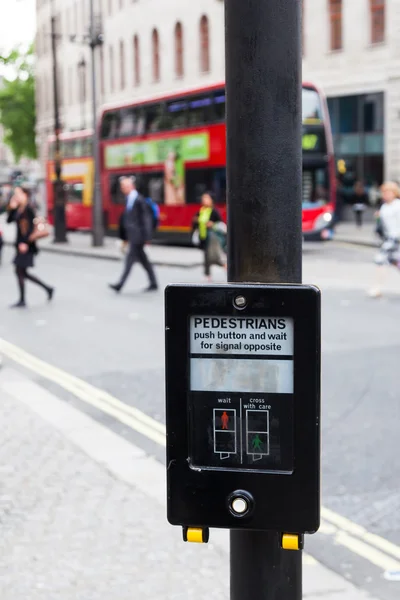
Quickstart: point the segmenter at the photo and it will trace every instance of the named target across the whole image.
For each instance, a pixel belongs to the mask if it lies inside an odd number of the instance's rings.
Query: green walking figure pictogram
[[[252,441],[252,446],[254,451],[259,450],[257,451],[262,451],[263,447],[263,443],[258,434],[256,434]]]

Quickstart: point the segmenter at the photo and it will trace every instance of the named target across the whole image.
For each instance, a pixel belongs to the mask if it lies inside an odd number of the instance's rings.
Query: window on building
[[[133,39],[133,50],[134,80],[134,85],[139,87],[140,83],[140,52],[139,39],[138,35],[135,35]]]
[[[112,93],[114,90],[114,59],[113,48],[111,45],[109,48],[109,66],[110,86],[110,92]]]
[[[100,92],[103,96],[105,92],[105,87],[104,68],[104,53],[103,46],[100,46]]]
[[[157,29],[153,29],[152,36],[152,50],[153,72],[153,78],[154,82],[158,82],[160,79],[160,54],[159,39],[159,35]]]
[[[371,43],[380,43],[384,42],[385,38],[385,0],[370,0],[371,18]]]
[[[79,30],[78,29],[79,25],[78,12],[78,5],[77,0],[74,5],[74,11],[73,28],[72,35],[77,35]]]
[[[72,66],[68,67],[68,101],[69,105],[72,105],[73,103],[73,77]]]
[[[123,40],[121,40],[120,43],[119,47],[120,55],[120,88],[122,91],[125,87],[125,49]]]
[[[57,75],[58,99],[59,105],[61,108],[64,104],[63,83],[63,72],[62,67],[58,67],[57,71]]]
[[[41,43],[40,34],[40,30],[37,30],[35,44],[35,48],[37,56],[40,57],[41,53]]]
[[[207,16],[203,15],[200,21],[200,70],[205,73],[210,71],[210,64],[209,31],[209,21]]]
[[[37,110],[39,112],[41,112],[42,106],[42,81],[37,78],[36,77],[35,86],[35,98]]]
[[[331,42],[330,46],[333,51],[342,49],[342,0],[329,0],[330,18],[330,36]]]
[[[87,92],[86,69],[86,63],[83,58],[77,65],[78,72],[79,90],[79,102],[82,104],[87,101]]]
[[[177,77],[184,77],[184,57],[183,52],[184,54],[183,39],[183,30],[182,25],[179,21],[175,27],[175,73]]]

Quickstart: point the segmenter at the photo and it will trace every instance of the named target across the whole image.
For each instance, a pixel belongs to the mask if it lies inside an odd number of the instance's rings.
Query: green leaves
[[[23,156],[30,158],[36,158],[35,129],[36,120],[34,66],[33,46],[26,52],[22,52],[16,48],[5,56],[0,56],[0,65],[4,65],[6,74],[0,85],[0,122],[5,130],[4,141],[12,150],[17,161]]]

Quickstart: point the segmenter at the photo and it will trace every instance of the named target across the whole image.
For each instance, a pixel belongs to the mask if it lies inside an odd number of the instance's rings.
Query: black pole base
[[[63,182],[57,179],[54,183],[54,236],[53,243],[68,243],[67,234],[66,222],[65,207],[65,195]]]
[[[302,552],[281,550],[281,534],[273,532],[252,531],[244,530],[231,530],[230,535],[230,600],[302,600]]]

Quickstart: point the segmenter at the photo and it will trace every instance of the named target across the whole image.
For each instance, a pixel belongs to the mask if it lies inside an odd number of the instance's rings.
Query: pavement
[[[103,247],[92,247],[92,240],[90,234],[82,232],[68,232],[68,242],[59,244],[53,243],[53,231],[50,236],[40,241],[40,251],[63,255],[115,261],[120,261],[124,258],[119,240],[112,237],[105,237]],[[163,246],[155,244],[149,244],[146,249],[150,259],[155,266],[164,266],[171,267],[190,268],[202,264],[204,260],[202,251],[196,248],[184,248],[173,246]],[[13,245],[15,240],[15,224],[1,224],[0,228],[3,232],[3,238],[6,245]]]
[[[170,600],[208,598],[218,600],[229,597],[228,538],[226,532],[212,531],[209,545],[183,544],[180,529],[169,527],[165,517],[165,469],[141,449],[120,437],[11,367],[4,365],[0,372],[1,415],[3,437],[0,452],[1,485],[0,490],[0,597],[4,600],[120,600],[164,598]],[[304,559],[304,598],[321,598],[325,600],[372,600],[370,596],[305,554]]]
[[[334,241],[350,243],[351,244],[369,247],[378,247],[381,243],[380,239],[375,233],[375,224],[373,223],[367,222],[360,227],[357,227],[353,222],[343,222],[338,224],[335,233]]]
[[[68,232],[68,243],[57,244],[53,243],[53,235],[39,242],[42,251],[74,256],[116,261],[121,261],[123,257],[119,241],[115,238],[105,237],[103,246],[99,248],[92,247],[91,234],[80,232]],[[150,244],[147,248],[150,260],[157,266],[189,268],[201,265],[203,261],[203,254],[199,249],[195,248],[169,246]],[[379,239],[374,232],[374,225],[368,222],[358,229],[354,223],[343,222],[338,225],[335,234],[335,241],[370,247],[376,247],[380,245]],[[2,226],[5,244],[13,244],[15,237],[15,226],[11,224]]]
[[[6,246],[0,271],[0,356],[4,356],[2,376],[15,381],[15,371],[40,389],[26,386],[17,397],[10,387],[0,388],[0,421],[5,432],[11,419],[1,413],[11,395],[13,409],[23,403],[27,416],[33,410],[35,396],[52,397],[40,418],[46,420],[52,405],[71,407],[126,443],[123,448],[140,450],[144,463],[130,456],[122,461],[110,441],[95,442],[101,451],[101,462],[116,482],[129,462],[140,481],[130,480],[125,509],[116,492],[114,510],[108,492],[100,488],[81,452],[77,467],[64,437],[57,449],[50,445],[49,456],[54,457],[56,474],[46,474],[45,463],[33,462],[34,456],[46,453],[48,433],[41,434],[43,450],[34,450],[35,429],[18,415],[22,433],[12,432],[16,447],[9,442],[10,458],[0,457],[0,468],[13,463],[26,445],[28,468],[14,467],[23,477],[12,492],[2,493],[11,476],[0,477],[0,496],[15,499],[20,522],[15,546],[21,555],[14,574],[23,570],[24,552],[29,557],[37,540],[58,539],[49,523],[32,510],[36,530],[30,535],[28,513],[34,502],[46,504],[54,489],[54,505],[76,493],[78,503],[70,502],[62,513],[71,531],[73,548],[78,547],[74,565],[78,564],[75,581],[88,580],[86,593],[64,592],[63,573],[56,558],[65,566],[72,558],[58,541],[54,558],[49,551],[47,578],[58,577],[61,587],[39,596],[45,600],[69,598],[105,598],[105,594],[92,595],[91,589],[103,585],[97,552],[104,554],[105,576],[114,581],[114,568],[100,533],[91,533],[90,527],[107,530],[109,520],[115,530],[122,527],[114,514],[122,513],[130,542],[118,541],[134,563],[133,567],[122,560],[118,578],[133,570],[131,590],[146,580],[149,564],[152,578],[160,577],[166,591],[162,597],[179,598],[178,579],[203,597],[215,588],[222,598],[227,597],[227,546],[218,545],[220,532],[212,531],[211,546],[194,547],[182,544],[179,531],[166,525],[163,475],[165,458],[163,293],[143,294],[147,276],[138,266],[121,294],[115,295],[106,284],[116,280],[122,265],[111,261],[41,252],[34,271],[57,288],[52,304],[48,304],[42,290],[28,284],[26,311],[9,311],[7,307],[16,299],[16,283],[12,265],[13,249]],[[400,587],[400,464],[394,457],[398,442],[398,425],[400,417],[398,363],[400,348],[400,282],[397,270],[389,270],[383,299],[372,300],[365,295],[374,271],[372,248],[335,241],[324,244],[305,244],[303,258],[304,281],[319,285],[323,293],[322,521],[319,533],[306,537],[305,588],[310,597],[331,593],[330,577],[313,573],[334,574],[335,586],[345,586],[332,599],[345,598],[348,590],[381,600],[398,600]],[[161,288],[172,282],[199,282],[203,279],[202,267],[161,267],[156,268]],[[80,481],[81,469],[98,498],[96,507],[87,490],[89,512],[75,483]],[[58,484],[59,457],[65,454],[73,466],[74,475]],[[81,558],[79,545],[88,534],[93,557]],[[11,597],[1,593],[7,553],[2,552],[0,562],[0,599]],[[147,507],[160,534],[160,555],[150,526]],[[96,462],[90,445],[93,434],[83,434],[86,453]],[[226,279],[225,272],[217,267],[212,269],[215,282]],[[28,510],[18,509],[26,485]],[[167,550],[178,557],[176,574]],[[106,600],[125,597],[112,589]],[[324,570],[313,571],[310,554]],[[28,594],[11,593],[12,600],[32,597]],[[4,536],[2,515],[0,499],[0,541]],[[130,517],[138,502],[138,521]],[[34,477],[39,478],[38,488],[29,488]],[[308,582],[322,586],[313,594]],[[104,520],[94,520],[104,507]],[[89,579],[97,574],[100,578],[97,585]],[[204,570],[202,583],[198,578],[197,570]],[[150,557],[156,552],[161,567]],[[144,494],[136,502],[135,489]],[[82,512],[83,523],[73,524]],[[23,581],[15,581],[8,584],[22,587]],[[112,543],[112,551],[118,559],[120,555]],[[139,573],[135,570],[135,564],[143,564]],[[158,474],[148,465],[156,463]],[[159,585],[151,580],[150,590]],[[71,422],[66,415],[59,421]]]

